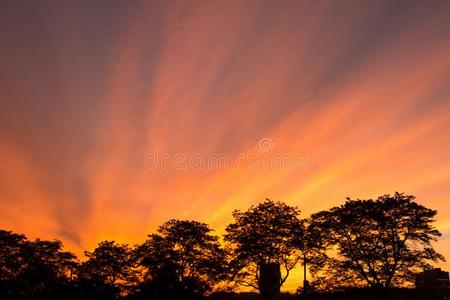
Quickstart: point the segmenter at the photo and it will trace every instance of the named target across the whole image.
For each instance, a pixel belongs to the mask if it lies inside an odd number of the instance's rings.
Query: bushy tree
[[[136,262],[133,249],[126,244],[119,244],[113,241],[104,241],[99,243],[97,247],[91,252],[84,252],[88,259],[80,265],[79,269],[78,278],[80,286],[85,289],[90,287],[96,293],[98,297],[112,296],[116,296],[126,291],[137,283],[139,273],[134,262]]]
[[[348,199],[344,205],[312,215],[312,225],[325,236],[330,248],[334,249],[328,257],[320,263],[317,269],[321,269],[319,276],[323,283],[343,285],[362,285],[387,287],[403,285],[413,281],[415,273],[420,270],[430,268],[430,263],[444,260],[442,256],[433,249],[432,244],[441,234],[433,226],[434,218],[437,212],[414,202],[414,196],[399,193],[392,195],[384,195],[375,200],[354,200]]]
[[[195,221],[172,219],[158,228],[157,233],[149,235],[149,239],[138,248],[141,265],[147,269],[146,280],[142,291],[156,298],[179,297],[185,299],[196,298],[211,290],[215,284],[224,277],[225,253],[220,244],[217,236],[212,234],[212,230],[206,224]]]
[[[0,281],[4,284],[9,281],[14,280],[18,275],[23,267],[23,262],[21,258],[22,250],[26,242],[26,238],[24,235],[16,234],[10,231],[0,230]]]
[[[70,252],[62,251],[62,244],[59,240],[51,241],[37,239],[33,241],[28,240],[25,236],[2,230],[0,233],[0,293],[3,299],[23,297],[24,298],[52,297],[59,293],[69,284],[71,272],[76,265],[76,256]]]
[[[233,257],[232,264],[236,269],[235,279],[239,284],[252,287],[258,290],[263,294],[265,293],[264,287],[265,281],[260,277],[262,268],[270,268],[272,273],[276,273],[280,272],[280,266],[282,269],[279,278],[274,280],[275,289],[279,289],[288,277],[290,272],[294,267],[301,257],[299,250],[299,243],[304,233],[304,224],[299,218],[300,212],[296,207],[292,207],[280,202],[275,202],[268,199],[267,200],[242,212],[237,210],[233,212],[234,222],[226,227],[225,241],[229,243]],[[274,269],[278,267],[278,271]]]

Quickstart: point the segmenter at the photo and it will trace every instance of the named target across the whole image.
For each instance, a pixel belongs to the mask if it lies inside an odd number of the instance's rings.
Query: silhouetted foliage
[[[226,264],[225,257],[225,252],[221,247],[217,236],[213,235],[211,229],[206,224],[195,221],[177,220],[170,220],[158,228],[157,233],[149,235],[149,239],[139,247],[139,255],[141,259],[141,265],[147,268],[146,280],[142,287],[143,291],[155,298],[164,299],[171,297],[181,297],[186,300],[199,297],[212,289],[214,285],[226,276],[225,268]]]
[[[38,239],[34,241],[26,243],[24,248],[23,255],[26,266],[21,273],[22,278],[26,281],[26,286],[30,289],[32,294],[44,294],[58,288],[66,283],[68,279],[68,275],[75,265],[75,255],[70,252],[62,251],[62,243],[59,241],[47,241]]]
[[[83,285],[92,285],[94,289],[101,290],[104,294],[116,296],[128,290],[137,283],[139,272],[135,267],[136,261],[133,250],[127,244],[118,244],[113,241],[102,241],[93,252],[85,252],[85,255],[88,259],[80,265],[78,275],[79,282]]]
[[[321,270],[320,275],[321,284],[331,286],[335,285],[342,286],[362,285],[387,287],[401,285],[412,281],[416,272],[422,269],[430,268],[430,262],[436,262],[444,258],[434,250],[431,244],[441,234],[431,225],[437,212],[416,203],[413,196],[396,193],[392,196],[388,195],[382,196],[375,200],[354,200],[348,199],[344,205],[312,215],[312,226],[324,234],[329,245],[336,249],[325,260],[316,262],[316,271]]]
[[[9,231],[0,230],[0,279],[1,283],[13,280],[18,277],[22,264],[21,257],[23,248],[26,241],[26,236],[13,233]]]
[[[21,272],[25,265],[23,261],[22,254],[23,248],[26,241],[26,236],[13,233],[9,231],[0,230],[0,292],[3,297],[8,298],[12,297],[17,294],[20,287],[18,280]]]
[[[30,298],[45,298],[57,293],[69,284],[70,274],[76,265],[75,256],[70,252],[62,251],[62,245],[60,241],[47,241],[38,239],[34,241],[27,240],[25,236],[2,230],[0,233],[0,292],[3,299]]]
[[[265,299],[380,299],[422,299],[433,294],[440,300],[450,289],[450,283],[438,283],[431,294],[426,288],[413,292],[409,289],[391,288],[407,286],[418,272],[431,267],[430,263],[440,261],[444,258],[433,249],[432,244],[441,234],[432,226],[437,212],[416,203],[413,196],[397,193],[392,196],[384,195],[375,200],[348,200],[344,205],[314,214],[307,220],[298,219],[301,211],[284,203],[267,200],[244,211],[233,211],[234,222],[227,226],[225,235],[226,251],[221,245],[218,238],[207,224],[186,220],[171,220],[165,223],[142,244],[134,247],[112,241],[103,241],[91,252],[85,251],[86,259],[80,263],[74,254],[63,250],[62,243],[57,240],[51,241],[38,239],[31,241],[21,234],[0,230],[0,299],[133,299],[254,299],[261,296]],[[280,288],[299,261],[304,267],[304,273],[309,268],[315,279],[309,288],[302,287],[300,295],[280,295]],[[228,288],[241,285],[252,287],[260,291],[260,295],[253,293],[231,293]]]
[[[303,220],[304,227],[302,231],[295,234],[295,242],[300,252],[301,258],[300,262],[303,267],[303,285],[297,290],[301,294],[305,294],[311,292],[312,287],[309,280],[307,280],[307,272],[308,268],[312,270],[328,257],[326,253],[329,244],[324,234],[324,231],[317,227],[315,223],[310,219]]]
[[[277,281],[273,283],[279,290],[300,258],[300,254],[298,245],[299,239],[303,234],[304,230],[304,226],[299,217],[300,212],[297,208],[289,206],[281,202],[275,202],[268,199],[256,206],[252,206],[245,212],[237,211],[233,211],[234,222],[226,228],[225,240],[231,244],[231,252],[233,257],[232,265],[235,269],[235,279],[238,284],[249,286],[258,289],[260,293],[264,293],[263,283],[260,277],[261,268],[266,265],[277,264],[278,268],[283,267],[282,274]]]

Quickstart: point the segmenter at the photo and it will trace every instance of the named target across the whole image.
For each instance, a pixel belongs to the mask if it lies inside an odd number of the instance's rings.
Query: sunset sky
[[[220,234],[230,221],[233,209],[244,209],[267,198],[298,206],[304,216],[343,203],[346,197],[363,198],[401,191],[417,196],[417,201],[439,212],[437,225],[443,236],[436,248],[450,260],[450,1],[107,1],[2,1],[0,5],[0,228],[25,233],[31,238],[61,239],[68,249],[80,254],[105,238],[132,244],[141,242],[159,225],[170,218],[193,219],[208,223]],[[198,167],[188,164],[192,161],[212,157],[228,158],[229,164]],[[259,161],[273,161],[276,154],[298,164],[255,165],[249,155]],[[296,288],[302,279],[294,274],[286,288]],[[153,163],[164,156],[168,158],[167,165]]]

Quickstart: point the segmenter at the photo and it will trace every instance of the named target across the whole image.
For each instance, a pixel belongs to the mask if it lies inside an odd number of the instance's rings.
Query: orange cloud
[[[0,65],[0,134],[0,226],[34,236],[62,239],[68,248],[80,254],[105,238],[133,244],[142,242],[147,234],[169,218],[188,218],[208,222],[220,233],[230,221],[232,209],[244,209],[267,197],[299,206],[305,215],[340,204],[347,197],[375,197],[381,194],[402,191],[417,195],[420,202],[439,211],[437,226],[445,233],[436,248],[450,257],[448,187],[450,108],[450,34],[446,3],[420,4],[373,3],[261,2],[198,2],[189,4],[168,1],[163,3],[126,3],[93,9],[87,5],[36,7],[26,30],[16,20],[23,19],[22,10],[16,9],[6,15],[0,11],[0,19],[13,25],[0,27],[2,61]],[[172,160],[177,155],[191,156],[225,155],[231,166],[208,169],[145,168],[144,157],[155,150]],[[306,159],[304,167],[249,168],[248,152],[263,158],[281,154],[293,159],[303,155]],[[263,137],[273,140],[273,148],[267,153],[261,152],[258,143]],[[293,290],[302,280],[297,271],[286,285]],[[244,157],[238,167],[234,165],[238,157]]]

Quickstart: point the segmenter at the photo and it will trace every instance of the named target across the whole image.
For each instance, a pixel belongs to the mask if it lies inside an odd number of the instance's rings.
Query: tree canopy
[[[363,285],[389,287],[393,285],[397,286],[413,281],[415,273],[422,269],[427,269],[431,267],[430,262],[436,262],[444,258],[433,249],[432,244],[441,234],[433,226],[434,218],[437,212],[414,202],[414,196],[398,193],[393,195],[384,195],[375,200],[355,200],[347,199],[346,204],[312,215],[313,226],[324,235],[330,247],[336,250],[333,255],[328,256],[319,268],[326,276],[321,278],[323,282],[347,285]]]
[[[380,196],[376,199],[348,199],[344,204],[316,213],[305,219],[300,219],[300,209],[281,202],[275,202],[268,199],[243,211],[236,210],[232,213],[233,221],[225,228],[223,244],[208,224],[191,220],[169,220],[157,228],[142,244],[131,246],[110,241],[100,242],[92,252],[85,251],[85,258],[78,260],[74,254],[64,250],[61,242],[56,240],[29,239],[24,235],[0,229],[0,299],[115,299],[119,298],[140,299],[201,299],[213,292],[241,285],[256,288],[264,299],[274,299],[294,267],[303,263],[305,275],[308,267],[315,280],[307,291],[313,291],[313,288],[340,289],[347,287],[380,287],[377,291],[392,287],[402,287],[412,283],[416,274],[443,260],[443,256],[434,250],[433,243],[442,235],[433,225],[437,212],[416,202],[414,196],[401,193]]]
[[[172,219],[158,228],[157,233],[149,235],[149,239],[142,245],[138,248],[141,265],[147,268],[147,281],[151,284],[146,287],[152,290],[158,289],[160,294],[163,291],[169,296],[195,297],[211,290],[216,283],[223,279],[226,273],[224,268],[226,264],[225,257],[225,252],[220,245],[218,236],[212,234],[212,231],[207,224],[195,221]]]
[[[40,297],[57,293],[62,289],[66,287],[70,279],[71,271],[76,265],[76,256],[70,252],[62,251],[62,244],[59,240],[51,241],[37,239],[33,241],[28,240],[25,236],[13,233],[9,231],[0,230],[0,292],[6,299],[10,298],[12,299],[22,297]]]
[[[303,234],[304,230],[303,222],[299,218],[300,212],[296,207],[292,207],[282,202],[276,202],[266,199],[267,200],[242,212],[237,210],[233,212],[234,222],[226,227],[225,241],[230,242],[231,252],[233,259],[233,264],[236,268],[236,275],[235,279],[241,284],[253,287],[257,289],[261,289],[261,283],[260,272],[262,266],[270,264],[276,264],[282,267],[283,274],[281,275],[277,284],[281,287],[300,258],[298,244],[298,236]]]
[[[99,243],[92,253],[87,251],[86,250],[85,255],[88,259],[81,264],[80,263],[78,275],[79,279],[85,283],[95,284],[101,286],[105,290],[113,294],[119,294],[137,282],[139,273],[135,266],[135,258],[134,251],[126,244],[119,244],[113,241],[104,241]]]

